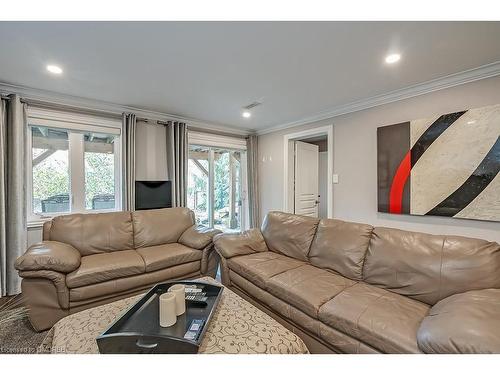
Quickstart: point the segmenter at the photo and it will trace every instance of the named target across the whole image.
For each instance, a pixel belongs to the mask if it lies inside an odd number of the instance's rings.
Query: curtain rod
[[[148,123],[151,123],[149,122],[159,125],[168,126],[170,122],[174,122],[172,121],[165,121],[149,119],[147,118],[138,117],[137,116],[136,121],[140,121]]]

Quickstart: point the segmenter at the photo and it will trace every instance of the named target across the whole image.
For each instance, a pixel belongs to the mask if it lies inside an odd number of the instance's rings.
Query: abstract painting
[[[446,114],[425,119],[415,120],[377,128],[378,212],[397,214],[430,215],[493,221],[500,221],[500,104]]]

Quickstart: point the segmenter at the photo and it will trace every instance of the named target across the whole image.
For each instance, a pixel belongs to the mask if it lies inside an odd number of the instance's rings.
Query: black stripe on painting
[[[500,170],[500,137],[498,137],[496,142],[471,176],[454,192],[425,215],[450,216],[454,216],[474,200],[488,185],[496,176]]]
[[[461,111],[440,116],[435,122],[431,124],[428,128],[420,137],[414,145],[411,150],[411,166],[413,167],[418,160],[432,143],[451,125],[460,117],[467,111]]]

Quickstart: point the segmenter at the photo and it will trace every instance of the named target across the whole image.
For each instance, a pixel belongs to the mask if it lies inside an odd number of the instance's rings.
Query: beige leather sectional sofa
[[[322,220],[271,211],[267,216],[260,230],[255,229],[239,234],[221,234],[214,238],[216,248],[221,257],[223,283],[272,315],[302,337],[312,352],[379,353],[453,353],[500,352],[500,246],[496,243],[456,236],[431,235],[334,220]]]
[[[185,208],[93,214],[77,214],[57,217],[43,226],[43,243],[31,246],[15,263],[22,279],[22,292],[29,309],[29,318],[34,328],[39,331],[49,328],[60,319],[70,314],[139,293],[160,282],[168,280],[190,278],[202,275],[215,276],[219,258],[213,250],[212,237],[220,231],[201,228],[196,226],[193,212]]]

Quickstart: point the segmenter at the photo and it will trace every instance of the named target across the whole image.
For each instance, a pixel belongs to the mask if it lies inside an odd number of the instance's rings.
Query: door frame
[[[328,148],[327,152],[328,160],[327,167],[328,171],[327,202],[327,214],[328,218],[333,218],[333,124],[324,126],[287,134],[283,135],[284,145],[283,153],[284,170],[283,211],[286,212],[293,213],[293,202],[294,198],[293,179],[294,175],[290,172],[290,168],[294,168],[294,154],[293,149],[294,141],[299,141],[313,137],[326,135]]]

